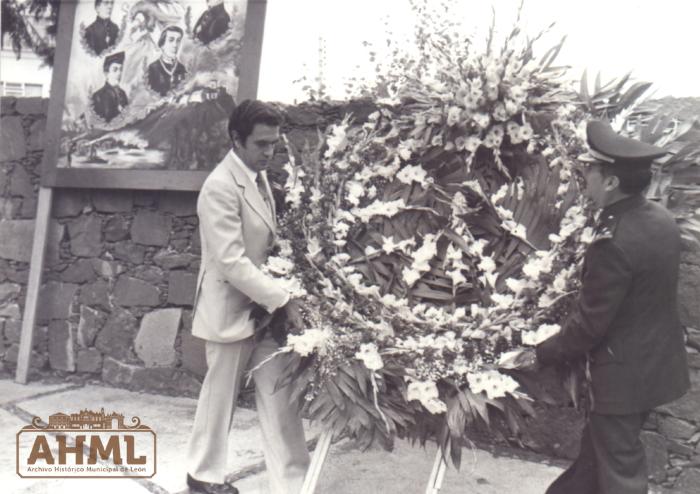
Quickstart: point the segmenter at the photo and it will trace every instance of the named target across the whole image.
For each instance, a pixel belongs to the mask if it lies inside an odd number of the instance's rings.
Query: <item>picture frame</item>
[[[41,182],[42,187],[162,190],[198,190],[209,172],[231,148],[227,130],[228,115],[238,101],[256,98],[267,0],[70,0],[62,2],[45,137],[46,141]]]

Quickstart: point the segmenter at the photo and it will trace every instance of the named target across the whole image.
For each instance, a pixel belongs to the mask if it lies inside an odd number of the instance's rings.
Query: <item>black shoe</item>
[[[222,484],[205,482],[194,479],[190,474],[187,474],[187,484],[191,493],[196,494],[239,494],[238,489],[232,485],[228,484]]]

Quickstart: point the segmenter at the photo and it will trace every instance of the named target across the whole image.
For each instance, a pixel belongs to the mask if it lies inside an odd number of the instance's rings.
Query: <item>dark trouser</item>
[[[573,464],[551,484],[545,494],[647,494],[647,472],[644,448],[639,436],[648,412],[628,415],[603,415],[592,413],[584,429],[579,455]]]

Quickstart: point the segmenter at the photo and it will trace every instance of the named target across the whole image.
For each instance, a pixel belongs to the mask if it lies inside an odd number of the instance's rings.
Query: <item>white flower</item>
[[[444,413],[447,409],[446,404],[439,399],[439,394],[437,386],[434,381],[414,381],[409,384],[407,390],[407,401],[418,400],[430,413],[435,414]]]
[[[492,300],[498,307],[502,309],[506,309],[510,307],[514,303],[514,299],[513,295],[507,294],[492,293],[490,296]]]
[[[555,335],[559,333],[562,327],[556,324],[543,324],[535,331],[524,331],[521,333],[522,343],[525,345],[535,346]]]
[[[465,143],[465,146],[464,146],[466,150],[472,153],[474,153],[482,143],[481,139],[475,136],[470,136],[466,139]]]
[[[347,131],[347,123],[344,122],[338,125],[334,125],[331,129],[327,141],[328,148],[325,152],[325,158],[330,158],[334,153],[343,151],[348,146]]]
[[[279,246],[280,256],[290,258],[293,254],[292,242],[287,239],[280,238],[278,237],[276,241],[278,248]]]
[[[406,253],[409,247],[415,245],[415,239],[413,238],[406,239],[398,242],[395,242],[393,237],[382,237],[382,250],[386,253],[390,253],[399,250]]]
[[[332,332],[327,329],[308,329],[299,335],[289,334],[287,337],[287,347],[291,348],[292,350],[302,356],[307,356],[315,350],[324,350],[326,343],[332,336]]]
[[[472,118],[474,121],[479,127],[484,128],[488,127],[488,126],[490,122],[490,118],[488,114],[482,113],[477,113],[472,116]]]
[[[346,191],[347,193],[346,198],[348,202],[354,206],[358,206],[360,202],[360,198],[365,194],[365,186],[361,183],[355,180],[351,180],[346,183]]]
[[[485,239],[480,239],[473,242],[469,245],[469,253],[475,257],[479,257],[483,256],[483,252],[484,248],[489,244]]]
[[[426,234],[423,240],[423,245],[412,254],[413,260],[412,264],[410,268],[404,268],[403,273],[403,277],[408,286],[412,286],[422,273],[430,270],[430,265],[429,263],[437,253],[437,240],[438,236],[434,234]]]
[[[493,273],[496,269],[496,264],[494,260],[489,256],[484,256],[478,265],[479,269],[487,273]]]
[[[369,205],[363,208],[352,208],[352,214],[360,219],[363,223],[367,223],[375,216],[393,217],[395,215],[405,207],[405,203],[403,199],[400,199],[392,201],[386,202],[380,200],[376,200]]]
[[[491,201],[494,205],[504,199],[507,194],[509,188],[508,184],[503,184],[495,193],[491,195]]]
[[[526,281],[512,278],[505,279],[505,282],[507,287],[512,291],[513,291],[516,296],[520,295],[524,289],[525,289],[530,285]]]
[[[530,258],[523,267],[523,273],[530,278],[534,280],[538,279],[541,273],[548,273],[551,271],[553,259],[551,253],[544,251],[536,251],[535,256]]]
[[[311,187],[311,194],[309,199],[311,203],[317,203],[321,200],[322,196],[321,190],[315,187]]]
[[[453,106],[449,108],[447,115],[447,125],[451,127],[458,124],[461,119],[461,110],[458,106]]]
[[[281,276],[285,276],[292,272],[294,268],[294,264],[287,259],[277,256],[269,256],[267,261],[263,267],[263,271],[267,272],[274,275]]]
[[[361,344],[359,351],[355,353],[355,358],[362,361],[366,368],[373,371],[383,368],[383,362],[381,357],[379,354],[376,344],[372,343]]]
[[[492,114],[494,119],[498,121],[505,121],[508,119],[508,115],[505,106],[502,102],[497,102],[494,107]]]
[[[413,182],[416,182],[425,188],[428,182],[433,182],[432,178],[428,176],[427,171],[419,165],[407,165],[396,174],[396,178],[403,183],[409,185]]]
[[[467,374],[467,380],[469,384],[470,390],[474,393],[486,392],[488,398],[491,399],[505,397],[507,393],[512,393],[516,391],[519,385],[514,379],[495,370],[489,370],[480,372]]]
[[[386,294],[379,299],[385,306],[393,308],[408,307],[408,301],[405,299],[398,299],[395,295],[391,294]]]

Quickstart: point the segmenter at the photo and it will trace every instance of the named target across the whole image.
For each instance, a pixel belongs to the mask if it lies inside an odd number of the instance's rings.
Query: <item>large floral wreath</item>
[[[378,439],[388,445],[395,435],[423,440],[433,438],[459,462],[460,441],[469,425],[477,421],[492,422],[494,413],[513,430],[532,409],[524,380],[513,364],[515,355],[559,331],[577,290],[581,256],[594,234],[569,159],[581,150],[584,113],[576,108],[561,70],[551,66],[559,47],[535,60],[532,41],[521,42],[522,36],[516,27],[498,51],[491,32],[485,53],[476,54],[469,39],[448,29],[435,29],[435,17],[427,16],[417,29],[420,50],[416,56],[404,55],[380,82],[387,96],[372,102],[377,109],[363,123],[348,116],[322,134],[318,144],[289,150],[286,184],[286,211],[280,220],[279,249],[263,269],[285,280],[292,291],[305,300],[307,330],[289,335],[283,351],[298,354],[281,385],[290,381],[308,416],[367,441]]]

